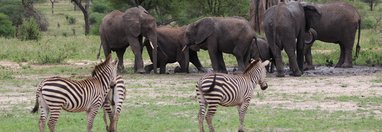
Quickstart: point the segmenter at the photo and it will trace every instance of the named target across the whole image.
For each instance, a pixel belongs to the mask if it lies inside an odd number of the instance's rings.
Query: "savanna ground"
[[[277,78],[272,74],[268,74],[269,89],[262,91],[257,87],[245,118],[245,130],[251,131],[382,131],[382,79],[381,56],[381,47],[382,38],[380,34],[375,34],[373,30],[363,30],[361,41],[362,46],[361,57],[355,61],[355,68],[345,69],[322,66],[317,67],[317,70],[307,72],[301,77],[293,77]],[[29,114],[34,105],[36,85],[44,78],[57,75],[76,79],[80,79],[90,75],[92,69],[98,61],[95,57],[98,51],[99,37],[95,36],[72,35],[72,29],[76,30],[78,35],[82,33],[82,17],[79,11],[72,11],[70,3],[62,1],[55,6],[56,15],[49,15],[50,7],[48,3],[37,4],[36,8],[46,13],[51,28],[44,35],[41,41],[20,41],[16,39],[8,39],[0,38],[0,104],[0,131],[38,131],[38,124],[39,114]],[[131,69],[133,56],[129,48],[125,56],[127,74],[122,75],[126,81],[127,93],[118,127],[119,131],[198,131],[197,116],[199,107],[195,95],[195,89],[196,81],[204,74],[195,72],[188,74],[167,74],[163,75],[149,74],[142,75],[138,74],[133,74]],[[213,120],[217,131],[236,131],[239,124],[237,110],[233,107],[218,107],[218,111]],[[56,131],[86,131],[86,113],[74,113],[62,112],[56,127]],[[336,62],[339,55],[339,45],[317,43],[314,47],[314,63],[324,66],[327,59],[331,59]],[[104,131],[105,129],[102,118],[102,111],[100,110],[94,123],[94,131]],[[210,67],[208,55],[205,51],[201,51],[199,56],[205,66]],[[77,17],[77,24],[73,25],[66,24],[65,15],[72,15]],[[226,64],[230,67],[235,67],[235,58],[229,55],[225,55]],[[145,63],[149,63],[147,53],[144,53]],[[173,69],[177,64],[169,65],[169,69]],[[61,28],[55,27],[57,23],[61,23]]]

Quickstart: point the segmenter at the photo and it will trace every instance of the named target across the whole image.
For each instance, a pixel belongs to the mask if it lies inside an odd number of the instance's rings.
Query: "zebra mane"
[[[253,67],[255,67],[258,62],[262,62],[261,61],[260,59],[255,59],[257,60],[252,61],[246,68],[243,74],[245,74],[249,72]]]
[[[101,63],[95,66],[92,72],[91,76],[95,76],[95,72],[96,73],[95,71],[99,71],[99,70],[101,67],[105,67],[107,64],[108,66],[108,64],[112,59],[111,54],[109,54],[104,62]]]

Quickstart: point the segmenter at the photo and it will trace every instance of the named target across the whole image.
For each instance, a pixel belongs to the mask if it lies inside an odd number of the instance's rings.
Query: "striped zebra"
[[[198,82],[197,86],[196,91],[198,97],[200,108],[198,116],[199,126],[200,131],[204,132],[203,122],[205,116],[210,132],[214,132],[214,128],[212,124],[212,119],[218,105],[229,107],[230,106],[237,106],[239,115],[240,125],[238,131],[243,131],[243,126],[244,116],[247,109],[250,103],[251,98],[254,92],[256,84],[259,84],[262,90],[265,90],[268,86],[265,80],[266,75],[266,71],[265,66],[269,64],[269,61],[261,62],[261,60],[255,60],[250,63],[246,69],[243,74],[234,75],[230,74],[218,73],[208,73],[202,77]],[[208,107],[207,115],[205,115],[207,107]]]
[[[51,132],[55,130],[55,125],[58,119],[62,109],[71,112],[81,112],[86,111],[87,115],[87,128],[88,132],[90,132],[93,126],[93,122],[99,108],[103,103],[112,83],[115,79],[117,75],[117,60],[113,62],[110,54],[103,63],[96,65],[92,73],[92,77],[82,80],[78,81],[60,77],[53,77],[45,79],[39,84],[36,94],[36,101],[35,106],[32,111],[34,114],[40,107],[40,117],[39,124],[40,132],[44,132],[45,122],[50,112],[50,116],[48,126]]]
[[[122,107],[122,104],[125,98],[126,94],[125,82],[122,76],[117,76],[116,81],[115,79],[115,84],[111,86],[111,90],[108,94],[103,105],[104,111],[104,120],[106,128],[106,132],[107,131],[113,132],[117,130],[117,124]],[[108,126],[107,117],[108,115],[109,117],[110,123],[110,127]]]

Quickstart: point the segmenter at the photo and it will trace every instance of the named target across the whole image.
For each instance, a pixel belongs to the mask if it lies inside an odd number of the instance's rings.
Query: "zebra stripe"
[[[50,118],[48,124],[50,131],[54,131],[55,125],[62,109],[71,112],[79,112],[86,111],[88,119],[88,131],[91,131],[93,124],[94,118],[97,113],[99,108],[103,103],[108,92],[109,91],[111,82],[116,78],[117,70],[117,61],[113,62],[110,54],[105,61],[95,67],[92,73],[92,77],[79,81],[66,78],[58,77],[53,77],[45,79],[40,83],[36,92],[36,103],[32,113],[36,113],[39,107],[41,111],[39,125],[40,131],[44,131],[45,121],[48,117],[49,112],[50,114]]]
[[[122,76],[117,76],[117,77],[115,81],[115,85],[113,85],[111,86],[111,90],[108,94],[103,105],[104,109],[104,120],[107,132],[108,131],[116,131],[117,129],[117,124],[122,107],[122,104],[125,98],[126,94],[125,82]],[[110,129],[107,122],[107,116],[109,116],[110,124]]]
[[[236,75],[220,73],[209,73],[205,75],[199,80],[197,85],[196,92],[198,97],[200,108],[198,116],[199,123],[199,127],[200,131],[204,131],[203,124],[204,117],[205,117],[207,121],[210,131],[213,132],[214,130],[212,123],[212,118],[216,111],[217,105],[226,106],[237,106],[239,114],[240,120],[240,124],[239,131],[243,131],[243,126],[244,116],[253,94],[256,85],[260,84],[262,90],[265,90],[267,88],[267,84],[265,80],[266,75],[266,71],[265,66],[268,65],[269,61],[261,62],[260,60],[256,60],[251,63],[246,69],[244,73]],[[206,110],[207,108],[207,113],[206,118],[205,116]]]

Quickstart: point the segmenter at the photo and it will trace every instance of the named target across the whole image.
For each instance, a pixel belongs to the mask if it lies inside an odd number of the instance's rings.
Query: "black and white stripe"
[[[108,94],[103,105],[104,109],[104,121],[106,126],[106,130],[112,132],[117,130],[117,124],[119,117],[119,115],[122,109],[122,104],[125,98],[126,94],[125,81],[122,77],[123,76],[117,76],[116,81],[115,79],[115,84],[111,86],[111,90]],[[110,128],[107,122],[107,116],[109,116],[110,124]]]
[[[240,120],[240,126],[239,131],[243,131],[243,124],[244,116],[253,94],[256,84],[259,84],[264,91],[267,87],[267,83],[265,82],[266,72],[265,66],[268,65],[269,61],[261,62],[260,60],[256,60],[251,63],[246,69],[244,73],[236,75],[220,73],[209,73],[203,76],[198,82],[196,90],[200,106],[198,117],[200,131],[204,131],[203,124],[204,117],[206,118],[210,131],[213,132],[214,130],[212,123],[212,118],[216,111],[217,105],[226,106],[237,106],[239,114]],[[207,108],[207,114],[205,113]]]
[[[79,112],[86,111],[87,115],[88,123],[87,121],[88,128],[87,126],[88,131],[91,131],[93,124],[94,118],[97,113],[99,108],[103,103],[107,94],[110,90],[110,86],[113,80],[115,80],[117,72],[117,61],[112,62],[111,55],[109,55],[106,60],[102,63],[96,66],[92,73],[92,77],[79,81],[66,78],[58,77],[53,77],[45,79],[39,84],[36,94],[36,103],[34,108],[31,112],[36,113],[39,107],[41,114],[39,123],[40,131],[44,131],[45,122],[50,112],[50,116],[48,124],[50,131],[54,131],[55,125],[60,114],[62,109],[71,112]]]

